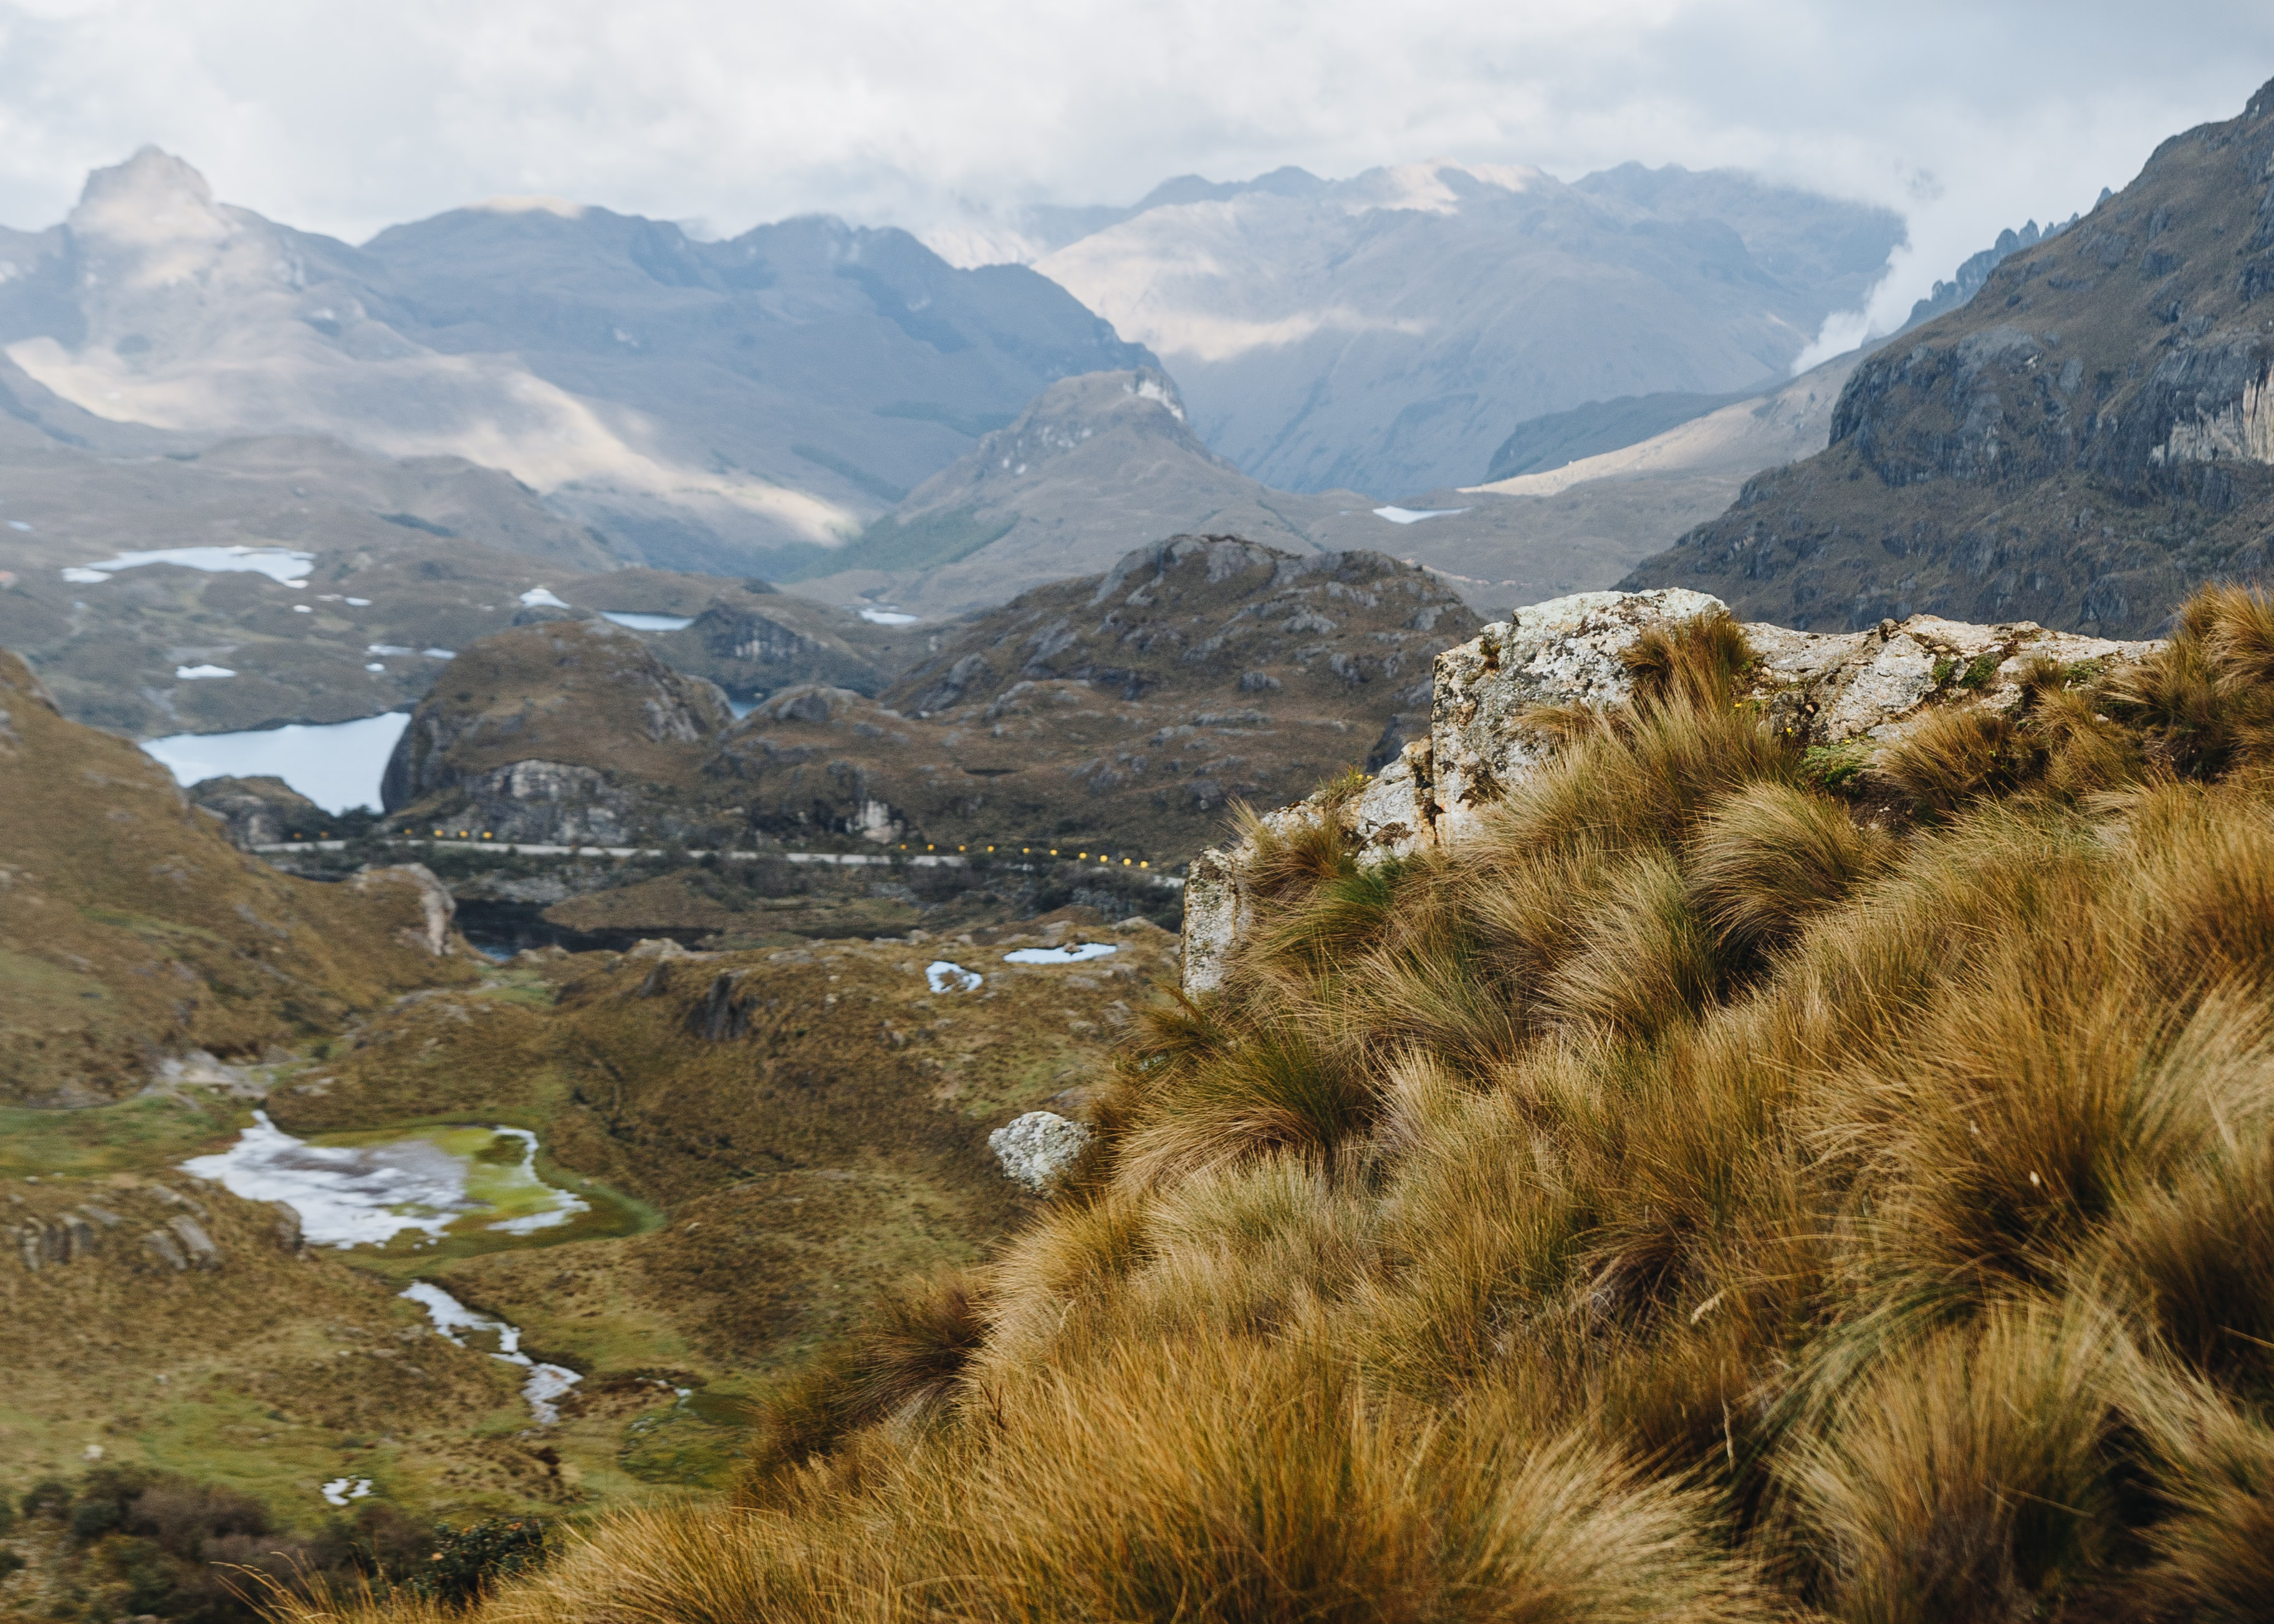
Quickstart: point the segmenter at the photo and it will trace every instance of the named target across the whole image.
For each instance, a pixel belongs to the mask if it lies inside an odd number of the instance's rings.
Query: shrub
[[[446,1522],[436,1525],[434,1549],[407,1586],[414,1596],[461,1608],[479,1600],[486,1592],[505,1581],[543,1566],[546,1556],[545,1525],[534,1519],[487,1518],[459,1528]]]

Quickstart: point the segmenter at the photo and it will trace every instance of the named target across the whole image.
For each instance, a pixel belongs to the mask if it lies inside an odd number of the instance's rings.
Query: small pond
[[[182,1171],[219,1183],[243,1199],[284,1202],[298,1214],[307,1243],[344,1249],[367,1245],[398,1252],[440,1246],[456,1255],[545,1240],[627,1233],[639,1227],[637,1215],[605,1195],[596,1200],[547,1181],[537,1169],[538,1137],[527,1130],[505,1126],[436,1125],[323,1135],[303,1140],[276,1127],[265,1112],[259,1112],[228,1150],[184,1162]]]

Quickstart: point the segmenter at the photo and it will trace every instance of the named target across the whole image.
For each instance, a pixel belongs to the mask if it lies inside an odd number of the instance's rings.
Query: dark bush
[[[486,1590],[500,1581],[541,1566],[546,1555],[543,1524],[536,1520],[490,1518],[457,1529],[446,1522],[436,1526],[436,1547],[407,1586],[414,1594],[453,1606],[463,1606],[477,1601]]]

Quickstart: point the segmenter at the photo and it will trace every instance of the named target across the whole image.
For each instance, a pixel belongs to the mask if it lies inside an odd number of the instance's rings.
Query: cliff
[[[1755,477],[1727,513],[1635,568],[1623,587],[1681,586],[1718,593],[1740,614],[1803,628],[1855,629],[1919,613],[1992,621],[2021,619],[2105,635],[2154,634],[2195,585],[2264,574],[2274,507],[2274,84],[2233,120],[2202,126],[2163,143],[2135,181],[2073,226],[1999,263],[1971,301],[1859,365],[1839,398],[1826,452]]]

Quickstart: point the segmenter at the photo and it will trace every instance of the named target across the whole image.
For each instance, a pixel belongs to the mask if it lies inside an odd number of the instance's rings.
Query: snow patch
[[[234,670],[210,664],[201,664],[195,665],[177,665],[175,670],[176,678],[182,680],[232,678],[236,673]]]
[[[545,606],[567,609],[572,606],[541,584],[519,595],[519,602],[525,607]]]
[[[865,606],[858,610],[859,619],[876,624],[892,626],[914,624],[919,620],[918,616],[900,612],[890,606]]]
[[[1084,943],[1050,948],[1031,948],[1016,950],[1004,955],[1005,962],[1026,965],[1062,965],[1083,962],[1111,955],[1118,950],[1117,944]]]
[[[1469,511],[1467,508],[1449,509],[1416,510],[1393,506],[1382,507],[1372,510],[1374,515],[1404,526],[1438,516],[1449,516]]]
[[[934,961],[928,965],[925,971],[929,989],[934,993],[954,991],[968,992],[977,989],[983,983],[983,976],[951,961],[942,959]]]
[[[692,624],[693,617],[631,612],[604,612],[600,613],[603,619],[630,629],[650,631],[677,631]]]

